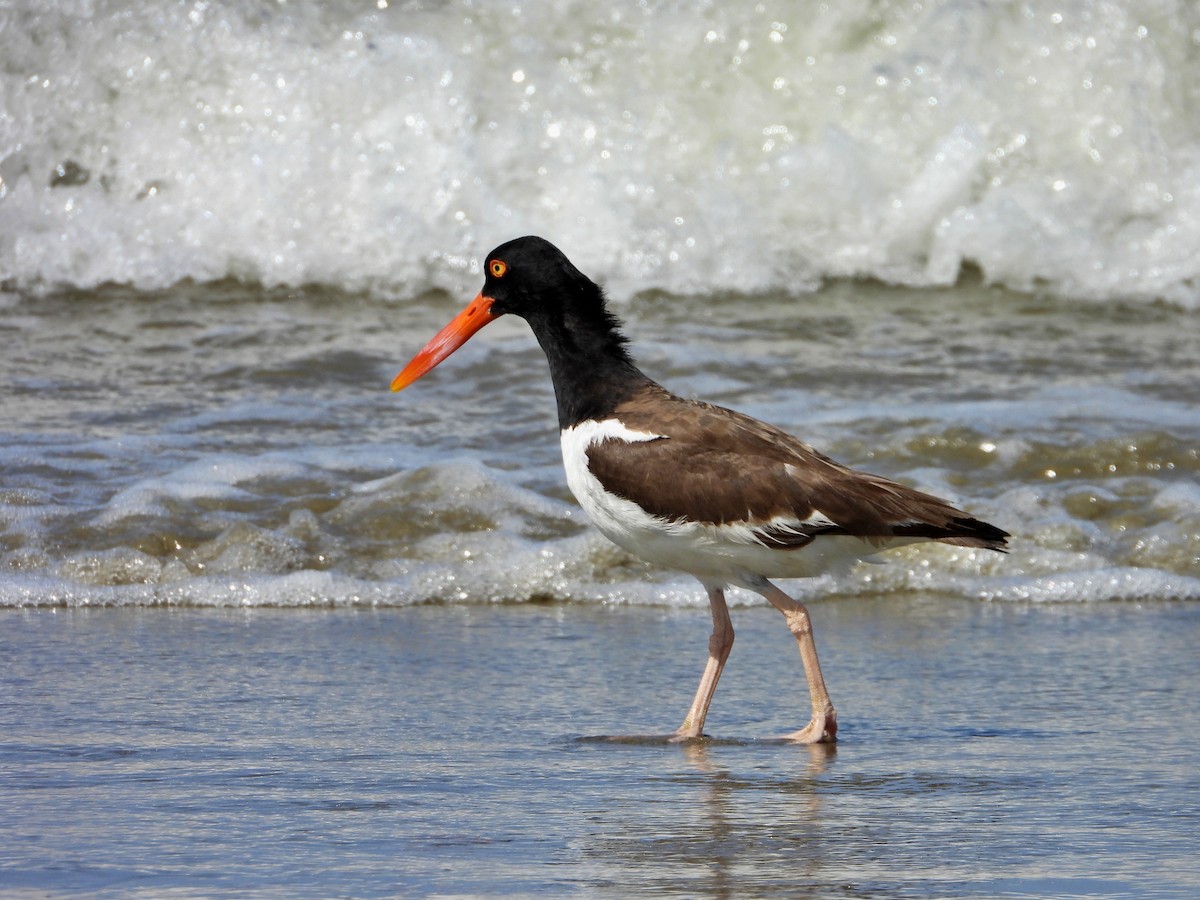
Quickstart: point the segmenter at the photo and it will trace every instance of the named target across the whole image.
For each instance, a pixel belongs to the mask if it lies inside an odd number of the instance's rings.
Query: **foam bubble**
[[[168,5],[96,0],[84,15],[71,6],[23,2],[4,7],[5,67],[0,76],[0,280],[25,288],[122,282],[145,287],[235,277],[275,284],[322,283],[411,295],[432,287],[461,293],[477,282],[480,253],[517,233],[544,232],[618,295],[652,287],[675,291],[804,291],[828,277],[872,277],[908,284],[947,284],[972,263],[992,282],[1089,298],[1162,298],[1193,307],[1200,301],[1200,135],[1191,108],[1200,92],[1189,16],[1178,3],[1067,2],[1017,13],[1004,4],[927,3],[918,8],[850,5],[651,5],[597,16],[589,4],[412,8],[403,4]]]

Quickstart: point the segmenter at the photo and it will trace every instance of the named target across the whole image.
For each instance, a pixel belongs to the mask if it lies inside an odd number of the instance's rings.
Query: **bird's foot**
[[[592,735],[578,738],[583,742],[598,742],[622,744],[647,745],[682,744],[693,742],[698,743],[705,742],[710,739],[701,733],[685,733],[681,729],[674,732],[668,733],[621,734],[615,735]]]
[[[836,712],[832,708],[820,713],[815,713],[809,724],[802,729],[784,736],[785,740],[793,743],[804,744],[835,743],[837,730]]]
[[[703,740],[705,737],[701,729],[683,725],[674,732],[667,736],[668,743],[682,743]]]

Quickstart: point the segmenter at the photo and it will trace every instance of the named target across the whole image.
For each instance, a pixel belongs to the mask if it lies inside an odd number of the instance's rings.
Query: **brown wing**
[[[716,524],[746,524],[755,529],[758,539],[769,546],[800,547],[820,534],[850,534],[874,541],[907,536],[1000,550],[1007,534],[934,497],[883,478],[843,467],[787,433],[750,417],[724,408],[683,400],[664,392],[647,393],[627,401],[615,410],[613,415],[634,431],[665,435],[653,441],[629,442],[611,438],[588,448],[589,468],[606,489],[667,520],[686,520]]]

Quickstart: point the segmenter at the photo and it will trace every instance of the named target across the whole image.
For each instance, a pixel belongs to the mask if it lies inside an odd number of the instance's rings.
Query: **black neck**
[[[596,320],[552,321],[529,321],[548,361],[556,398],[560,430],[584,421],[606,418],[618,404],[652,381],[637,368],[625,347],[626,340],[620,333],[613,318],[606,313]]]

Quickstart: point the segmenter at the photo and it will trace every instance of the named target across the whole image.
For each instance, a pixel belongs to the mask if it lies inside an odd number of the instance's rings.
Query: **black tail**
[[[892,531],[896,536],[924,538],[958,546],[973,547],[1005,552],[1009,533],[989,523],[967,516],[953,518],[944,525],[936,525],[928,523],[914,523],[895,526]]]

